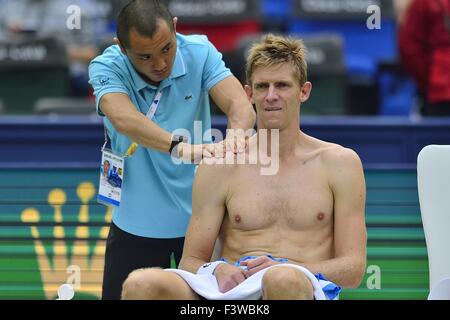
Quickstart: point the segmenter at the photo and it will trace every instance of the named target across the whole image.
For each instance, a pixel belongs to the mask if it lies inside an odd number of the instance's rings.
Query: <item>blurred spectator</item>
[[[400,26],[399,33],[399,46],[401,59],[407,71],[414,79],[424,99],[424,103],[421,109],[423,115],[434,116],[450,116],[450,0],[414,0],[409,7],[403,22]]]
[[[98,0],[2,0],[0,3],[2,8],[0,12],[0,42],[19,42],[39,38],[54,37],[66,44],[70,63],[71,83],[71,93],[75,96],[87,96],[89,92],[87,69],[89,62],[98,55],[98,46],[106,34],[108,26],[107,16],[108,12],[104,12],[106,7],[99,4]],[[79,8],[79,20],[76,10],[69,10],[69,6],[78,6],[70,8]],[[81,23],[76,25],[77,20]]]

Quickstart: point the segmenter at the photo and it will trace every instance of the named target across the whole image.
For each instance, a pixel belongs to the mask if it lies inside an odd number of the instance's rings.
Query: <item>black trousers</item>
[[[184,238],[162,239],[158,239],[135,236],[120,229],[115,225],[111,223],[106,245],[105,260],[102,291],[102,300],[119,300],[121,296],[122,286],[127,277],[133,270],[146,267],[153,267],[170,268],[170,257],[173,252],[177,266],[181,258],[184,241]]]

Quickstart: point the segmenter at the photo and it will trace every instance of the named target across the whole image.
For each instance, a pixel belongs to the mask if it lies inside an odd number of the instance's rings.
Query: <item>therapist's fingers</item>
[[[236,154],[244,152],[246,148],[248,139],[247,139],[243,136],[230,136],[225,139],[226,141],[226,149],[228,152],[232,152]]]
[[[217,157],[225,157],[227,152],[227,141],[225,140],[220,141],[222,142],[217,143],[216,149],[217,151]]]
[[[246,143],[247,139],[244,137],[236,137],[234,141],[235,141],[235,147],[237,152],[241,153],[245,151],[247,142]]]

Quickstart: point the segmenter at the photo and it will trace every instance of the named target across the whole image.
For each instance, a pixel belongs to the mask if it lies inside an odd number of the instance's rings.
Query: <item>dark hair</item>
[[[124,47],[129,48],[130,44],[129,34],[131,29],[133,28],[140,34],[144,36],[153,37],[153,36],[157,30],[159,19],[167,22],[171,30],[174,31],[173,22],[172,23],[173,17],[166,6],[157,0],[133,0],[123,7],[118,16],[117,21],[117,36],[120,42]]]

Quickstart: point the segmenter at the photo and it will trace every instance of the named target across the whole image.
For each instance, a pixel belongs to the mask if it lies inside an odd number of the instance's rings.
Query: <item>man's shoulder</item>
[[[189,63],[198,63],[199,61],[203,61],[207,58],[211,51],[213,44],[208,40],[207,36],[203,35],[195,35],[197,34],[189,35],[185,35],[177,33],[177,46],[183,55],[183,57],[188,59],[188,61],[190,56],[191,58]]]
[[[234,170],[233,165],[229,165],[209,162],[204,159],[199,165],[196,170],[193,191],[194,196],[199,193],[196,191],[208,191],[218,196],[223,196],[227,194],[228,187],[230,184],[230,179]]]
[[[330,178],[333,180],[340,180],[343,178],[352,176],[360,176],[363,172],[363,168],[362,163],[357,153],[353,150],[349,148],[336,144],[332,143],[328,143],[323,149],[321,153],[321,161],[324,171],[328,173]]]
[[[92,60],[91,64],[96,63],[100,63],[106,66],[115,67],[120,67],[120,66],[125,64],[124,56],[121,52],[120,47],[117,45],[112,45],[107,48],[102,53]]]
[[[320,141],[319,153],[320,151],[321,158],[325,166],[329,167],[344,166],[356,166],[361,164],[361,160],[356,152],[350,148],[334,143],[327,142],[318,140]]]
[[[179,48],[188,48],[193,45],[193,49],[197,49],[203,47],[207,48],[207,47],[211,45],[206,35],[195,34],[187,35],[186,35],[178,33],[176,35],[178,43]]]
[[[234,157],[232,154],[231,156],[222,158],[204,158],[198,166],[195,174],[200,176],[204,179],[225,178],[229,178],[236,168],[235,161],[234,161],[228,157]]]

